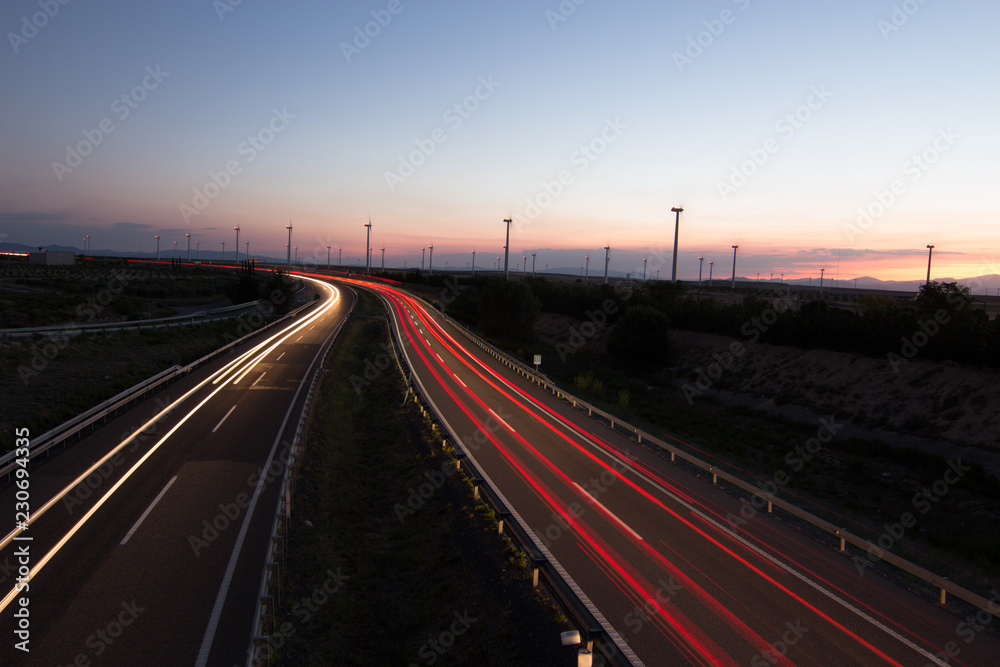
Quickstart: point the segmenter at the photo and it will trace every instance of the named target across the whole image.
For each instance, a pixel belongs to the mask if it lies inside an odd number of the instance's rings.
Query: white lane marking
[[[617,522],[637,539],[641,541],[644,541],[642,537],[634,530],[629,526],[620,518],[612,512],[595,498],[581,486],[574,482],[574,485],[593,503],[603,509],[605,513]]]
[[[216,432],[223,423],[233,411],[236,407],[235,403],[225,415],[212,430],[212,433]]]
[[[252,383],[251,387],[253,387],[266,375],[266,371],[265,371],[261,373],[261,375]]]
[[[197,656],[195,667],[206,667],[224,604],[228,594],[236,567],[256,506],[265,484],[265,476],[261,475],[257,483],[247,508],[218,592],[209,619]],[[278,430],[263,469],[268,469],[274,460],[278,446],[296,404],[297,399],[311,374],[323,348],[341,329],[343,322],[326,338],[307,368],[292,398],[288,409]]]
[[[455,378],[456,381],[463,386],[467,388],[467,385],[461,380],[457,374],[453,374]]]
[[[303,338],[304,336],[304,334],[298,337],[295,342],[297,342]]]
[[[512,432],[516,433],[516,430],[514,429],[503,419],[494,411],[488,408],[488,410],[498,422],[502,423],[505,426]]]
[[[440,354],[435,353],[436,355],[443,364],[444,362],[444,361]]]
[[[285,354],[286,352],[283,351],[275,360],[276,361],[280,360]]]
[[[885,633],[921,655],[931,662],[942,667],[948,667],[946,663],[924,649],[834,593],[802,572],[762,549],[745,538],[704,513],[628,463],[617,456],[607,455],[611,459],[616,460],[632,473],[704,520],[778,567]],[[600,450],[596,443],[584,437],[595,449]]]
[[[172,484],[179,478],[175,475],[168,482],[147,508],[128,532],[120,543],[120,545],[125,545],[150,513],[155,506],[161,499]]]

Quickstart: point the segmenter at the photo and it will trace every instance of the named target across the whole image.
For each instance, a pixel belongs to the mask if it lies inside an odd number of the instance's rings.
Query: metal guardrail
[[[590,417],[597,415],[608,421],[612,430],[618,427],[636,437],[639,444],[645,440],[669,452],[671,461],[678,457],[712,475],[713,484],[717,484],[719,478],[767,503],[767,514],[776,506],[822,530],[840,541],[840,552],[847,553],[847,542],[865,551],[871,547],[869,540],[814,515],[775,495],[763,493],[761,489],[677,447],[673,446],[605,411],[563,391],[544,375],[535,373],[533,369],[484,340],[446,314],[441,313],[442,317],[485,351],[529,380],[579,409],[586,409]],[[881,550],[878,558],[938,588],[940,604],[945,604],[948,593],[978,608],[1000,618],[997,601],[989,600],[978,594],[889,551]]]
[[[117,416],[119,409],[128,407],[129,403],[136,402],[147,394],[157,390],[164,384],[172,381],[207,363],[250,337],[261,333],[296,315],[314,304],[310,301],[282,317],[227,344],[182,367],[176,365],[135,385],[85,412],[78,415],[41,435],[31,439],[28,459],[32,460],[59,444],[63,444],[86,428],[113,415]],[[14,461],[15,449],[0,457],[0,476],[6,476],[9,482],[9,474],[17,465]]]
[[[109,331],[120,331],[138,330],[146,328],[156,328],[160,325],[166,326],[193,323],[197,319],[202,320],[216,315],[255,308],[262,304],[262,300],[255,301],[187,314],[154,319],[84,324],[69,323],[64,325],[54,325],[30,328],[14,328],[0,329],[0,339],[4,339],[47,334],[59,334],[74,335],[85,332],[94,333]]]
[[[306,440],[308,417],[326,359],[344,324],[351,318],[346,318],[331,335],[322,359],[315,371],[302,408],[300,416],[284,467],[279,495],[259,589],[246,665],[252,667],[269,664],[269,644],[271,635],[276,629],[276,615],[280,600],[280,579],[283,566],[292,502],[298,477],[299,459]]]
[[[499,531],[503,531],[505,525],[509,525],[512,533],[522,550],[532,559],[533,584],[537,587],[540,575],[544,577],[549,587],[563,607],[587,633],[586,645],[599,649],[611,664],[624,665],[642,665],[640,660],[522,518],[491,479],[478,465],[461,438],[436,405],[415,373],[395,327],[390,325],[394,350],[399,363],[400,355],[410,370],[410,378],[420,395],[414,392],[414,401],[422,400],[446,430],[458,453],[457,458],[469,468],[474,480],[474,499],[486,501],[499,519]],[[421,406],[425,416],[429,412]]]

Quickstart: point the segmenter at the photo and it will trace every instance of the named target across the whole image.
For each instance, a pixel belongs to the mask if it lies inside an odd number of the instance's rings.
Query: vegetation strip
[[[505,550],[488,508],[473,504],[468,488],[449,456],[431,443],[440,443],[412,403],[401,404],[406,386],[394,365],[367,384],[352,384],[346,378],[363,376],[367,362],[382,355],[390,339],[386,320],[367,317],[383,310],[375,298],[363,293],[354,319],[346,325],[328,358],[312,415],[292,523],[273,651],[282,664],[320,664],[335,658],[338,664],[513,665],[567,663],[573,659],[573,651],[559,645],[559,633],[566,628],[546,601],[539,598],[530,585],[523,555]]]

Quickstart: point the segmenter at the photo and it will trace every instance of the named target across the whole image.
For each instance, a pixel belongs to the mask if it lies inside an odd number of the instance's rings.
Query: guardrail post
[[[543,559],[537,558],[533,560],[532,585],[533,587],[537,587],[539,583],[539,575],[541,567],[546,561]]]
[[[840,543],[840,549],[839,549],[841,553],[846,552],[846,539],[841,535],[841,531],[837,530],[835,534],[839,537]]]
[[[498,521],[498,534],[503,534],[504,523],[505,519],[511,516],[509,512],[504,511],[500,513],[500,517]]]
[[[480,500],[480,487],[484,482],[483,478],[477,478],[474,480],[473,491],[473,500]]]
[[[939,603],[943,606],[946,602],[946,591],[944,588],[940,588],[940,596]]]
[[[712,473],[713,481],[713,485],[717,484],[717,475],[715,471],[711,467],[707,470]]]

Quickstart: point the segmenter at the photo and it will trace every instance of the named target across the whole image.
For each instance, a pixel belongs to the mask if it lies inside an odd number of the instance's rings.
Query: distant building
[[[34,252],[29,252],[29,263],[35,264],[56,265],[70,265],[75,264],[75,253],[67,251],[46,251]]]

